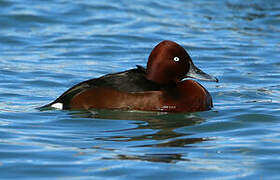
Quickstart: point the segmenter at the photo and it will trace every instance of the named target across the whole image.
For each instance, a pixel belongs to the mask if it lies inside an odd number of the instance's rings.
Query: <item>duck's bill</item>
[[[191,62],[190,63],[190,67],[189,71],[185,76],[185,78],[192,78],[201,80],[208,81],[218,82],[218,79],[217,78],[210,75],[204,72],[198,68]]]

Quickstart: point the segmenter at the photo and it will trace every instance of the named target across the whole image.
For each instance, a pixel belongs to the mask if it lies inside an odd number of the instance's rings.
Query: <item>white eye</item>
[[[179,57],[174,57],[174,59],[172,59],[176,62],[178,62],[180,60]]]

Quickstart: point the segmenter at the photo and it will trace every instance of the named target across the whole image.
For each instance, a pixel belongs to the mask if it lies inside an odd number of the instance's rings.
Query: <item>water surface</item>
[[[276,1],[243,1],[239,0],[217,1],[194,0],[186,1],[107,1],[65,1],[61,0],[39,1],[0,0],[0,125],[0,179],[18,178],[30,179],[187,179],[280,179],[280,172],[280,125],[279,121],[280,75],[279,51],[280,17],[280,4]],[[103,110],[87,112],[53,110],[49,111],[39,111],[34,108],[50,102],[70,87],[81,81],[107,74],[133,68],[136,64],[145,65],[150,51],[156,44],[165,39],[176,41],[188,51],[197,66],[220,79],[220,83],[201,82],[213,96],[214,106],[212,111],[193,113],[159,113],[115,111]]]

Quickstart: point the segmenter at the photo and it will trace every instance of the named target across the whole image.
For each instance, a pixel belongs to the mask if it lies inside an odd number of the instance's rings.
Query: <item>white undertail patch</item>
[[[63,107],[63,104],[61,103],[54,103],[56,104],[52,104],[51,107],[58,109],[61,109],[62,111]]]

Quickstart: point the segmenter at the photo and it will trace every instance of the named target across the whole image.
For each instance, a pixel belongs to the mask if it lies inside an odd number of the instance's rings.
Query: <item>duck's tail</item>
[[[62,110],[63,108],[63,104],[59,102],[53,101],[55,102],[50,103],[40,107],[37,107],[36,109],[41,111],[54,109],[58,109]]]

